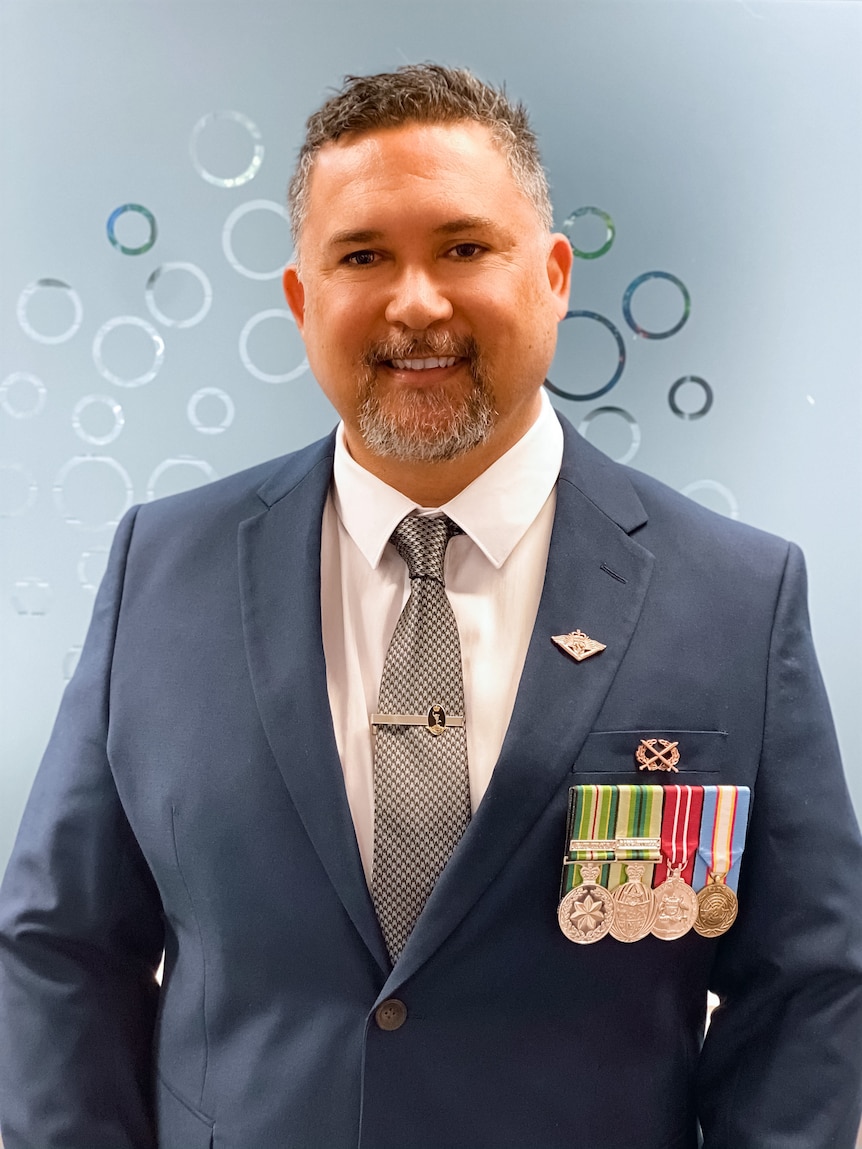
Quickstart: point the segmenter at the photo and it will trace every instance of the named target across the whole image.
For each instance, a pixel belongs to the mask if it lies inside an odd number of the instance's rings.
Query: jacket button
[[[375,1019],[379,1028],[385,1031],[393,1031],[399,1029],[407,1019],[407,1008],[403,1002],[395,998],[385,1000],[375,1009]]]

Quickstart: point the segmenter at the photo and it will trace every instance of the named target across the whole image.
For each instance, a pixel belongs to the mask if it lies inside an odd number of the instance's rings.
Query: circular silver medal
[[[698,902],[694,890],[680,877],[681,867],[669,871],[667,879],[654,890],[656,905],[656,916],[650,931],[653,935],[662,940],[675,940],[685,935],[693,926],[698,916]]]
[[[583,882],[567,893],[560,903],[558,910],[558,922],[563,933],[570,941],[580,944],[588,944],[598,941],[608,933],[614,920],[615,905],[611,894],[595,881],[601,868],[597,865],[581,864]]]

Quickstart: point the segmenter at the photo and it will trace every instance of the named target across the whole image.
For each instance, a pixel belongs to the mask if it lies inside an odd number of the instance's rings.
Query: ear
[[[296,264],[291,264],[286,267],[283,276],[283,289],[289,307],[301,334],[303,330],[305,306],[304,301],[304,290]]]
[[[547,264],[547,270],[550,287],[555,300],[558,319],[563,320],[568,310],[573,260],[573,252],[567,237],[560,233],[555,233],[550,236],[550,245]]]

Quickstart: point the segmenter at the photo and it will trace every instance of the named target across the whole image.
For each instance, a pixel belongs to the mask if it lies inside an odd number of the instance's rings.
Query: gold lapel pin
[[[575,660],[580,662],[606,649],[606,645],[592,639],[580,630],[568,634],[552,636],[552,641]]]

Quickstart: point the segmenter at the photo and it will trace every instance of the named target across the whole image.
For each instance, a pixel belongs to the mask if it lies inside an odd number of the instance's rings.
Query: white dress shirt
[[[528,432],[469,486],[440,508],[422,508],[360,466],[347,451],[342,424],[337,431],[332,488],[324,509],[321,550],[321,594],[322,628],[329,701],[350,809],[367,881],[371,880],[373,849],[373,735],[369,716],[378,709],[378,691],[388,645],[410,590],[406,565],[388,539],[397,525],[410,512],[445,513],[465,532],[450,540],[445,559],[446,588],[459,630],[462,657],[471,805],[475,812],[488,786],[511,716],[543,586],[563,448],[563,432],[544,391],[541,412]]]

